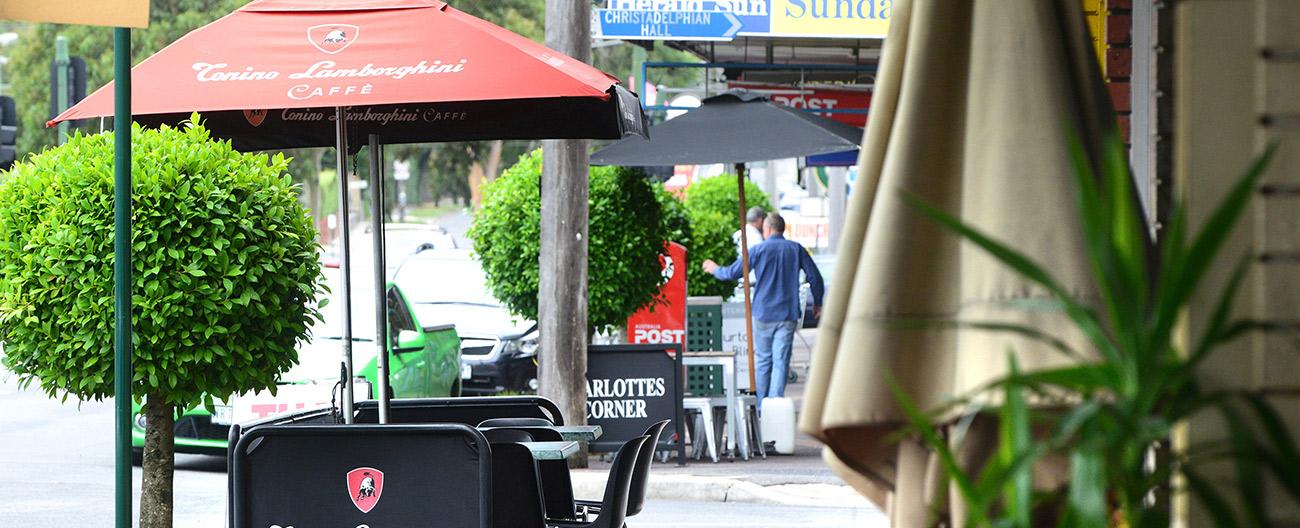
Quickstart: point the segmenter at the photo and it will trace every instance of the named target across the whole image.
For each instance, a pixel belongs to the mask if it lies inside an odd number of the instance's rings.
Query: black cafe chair
[[[489,442],[490,444],[503,443],[531,442],[535,440],[532,434],[526,431],[515,429],[481,429],[480,431]]]
[[[628,516],[637,515],[643,508],[648,489],[648,480],[651,466],[660,436],[670,421],[664,420],[652,425],[647,429],[646,434],[649,438],[638,453],[636,468],[633,474],[629,495]]]
[[[659,439],[670,420],[664,420],[650,426],[645,433],[648,439],[639,451],[633,473],[629,491],[629,496],[626,515],[630,517],[638,514],[643,508],[648,489],[648,479],[650,472],[650,468]],[[600,513],[601,504],[595,501],[579,499],[575,501],[578,511],[583,515]]]
[[[542,460],[537,462],[542,486],[546,517],[554,519],[577,519],[570,471],[566,460]],[[482,425],[480,430],[487,434],[499,431],[516,431],[523,432],[531,436],[532,441],[547,442],[556,442],[563,441],[561,434],[555,430],[545,427],[516,426],[487,428],[491,425]],[[486,424],[492,420],[483,422]]]
[[[502,418],[493,418],[484,420],[478,424],[478,428],[499,427],[547,427],[556,425],[549,420],[541,418],[527,417],[504,417]]]
[[[528,448],[517,443],[533,441],[533,436],[524,431],[509,429],[491,429],[481,431],[491,446],[493,470],[492,483],[493,512],[492,521],[494,527],[507,528],[545,528],[545,517],[538,465]]]
[[[286,425],[274,424],[247,428],[232,448],[233,460],[227,477],[232,484],[232,528],[263,528],[278,524],[289,525],[284,516],[291,515],[294,526],[319,526],[350,521],[366,515],[373,525],[447,526],[491,528],[493,524],[493,479],[494,458],[490,444],[480,431],[462,424],[359,425]],[[355,500],[345,500],[355,484],[343,489],[343,476],[365,468],[387,473],[389,484],[400,482],[401,491],[385,493],[402,497],[379,503],[379,495],[374,495],[375,511],[363,510]]]
[[[649,436],[639,436],[628,441],[619,450],[610,469],[600,508],[600,513],[594,521],[584,521],[547,519],[547,525],[551,528],[622,528],[626,519],[632,475],[635,468],[639,452],[645,443],[649,440]]]
[[[497,396],[489,397],[403,398],[390,400],[389,423],[460,423],[473,426],[487,419],[506,417],[532,417],[547,420],[547,425],[564,425],[563,418],[557,406],[546,398],[535,396]],[[373,399],[355,403],[355,423],[378,423],[378,402]]]

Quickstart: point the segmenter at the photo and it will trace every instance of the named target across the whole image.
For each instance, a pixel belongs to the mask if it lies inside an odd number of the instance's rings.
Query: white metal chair
[[[701,423],[700,427],[695,427],[694,437],[692,438],[693,450],[696,459],[700,458],[703,451],[700,445],[701,440],[706,444],[709,455],[713,462],[718,462],[718,441],[716,435],[713,414],[713,398],[705,397],[687,397],[682,399],[684,410],[691,413],[698,413]]]

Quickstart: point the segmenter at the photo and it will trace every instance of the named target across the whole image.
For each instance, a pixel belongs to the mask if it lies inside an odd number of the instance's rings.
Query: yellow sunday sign
[[[854,38],[883,38],[887,35],[893,9],[893,0],[771,0],[771,34],[785,36]]]

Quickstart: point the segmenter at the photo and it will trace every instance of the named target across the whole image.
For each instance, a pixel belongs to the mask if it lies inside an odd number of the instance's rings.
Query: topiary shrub
[[[738,219],[733,215],[724,215],[715,211],[694,209],[688,211],[693,231],[693,242],[687,251],[688,261],[687,290],[689,296],[718,296],[726,300],[733,296],[736,286],[736,281],[723,281],[704,271],[701,264],[708,258],[722,265],[728,265],[736,260],[735,249],[731,236],[736,229]]]
[[[661,219],[667,240],[681,244],[689,248],[692,244],[693,232],[689,216],[685,204],[679,197],[668,191],[661,184],[652,185],[656,200],[659,204],[661,213]]]
[[[739,196],[735,174],[725,174],[718,176],[696,180],[685,189],[685,203],[688,209],[712,211],[736,217],[739,223]],[[768,212],[773,210],[768,196],[755,182],[745,179],[746,207],[761,207]]]
[[[616,167],[592,167],[590,171],[589,203],[588,320],[593,328],[623,325],[629,315],[655,298],[662,277],[658,256],[668,236],[653,189],[640,172]],[[475,214],[468,235],[474,242],[474,250],[484,269],[489,287],[495,296],[517,315],[536,320],[538,308],[540,235],[540,190],[542,155],[539,149],[520,158],[519,162],[485,187],[482,205]]]
[[[214,142],[195,117],[183,128],[133,129],[133,322],[134,328],[133,397],[143,398],[147,425],[141,523],[156,513],[170,522],[173,422],[175,412],[228,394],[274,388],[278,375],[296,363],[296,345],[307,337],[322,285],[313,225],[286,174],[286,158],[235,152],[228,142]],[[25,159],[0,179],[0,338],[4,346],[3,365],[18,375],[24,387],[34,382],[50,396],[98,399],[113,395],[114,133],[75,136],[66,144]]]
[[[707,259],[713,260],[720,265],[729,265],[738,258],[732,236],[740,227],[738,188],[735,175],[724,175],[695,181],[685,189],[685,204],[692,229],[692,243],[688,251],[688,294],[692,296],[719,296],[726,300],[732,297],[736,289],[737,281],[722,281],[703,271],[700,263]],[[771,212],[769,198],[754,182],[745,180],[746,207],[759,206]]]

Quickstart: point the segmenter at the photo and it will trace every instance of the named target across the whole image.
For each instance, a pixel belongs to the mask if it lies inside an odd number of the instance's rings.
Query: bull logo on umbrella
[[[243,110],[244,117],[248,123],[254,127],[260,126],[268,114],[268,110],[262,109],[256,110]]]
[[[359,26],[345,24],[325,24],[308,27],[308,41],[319,50],[328,54],[335,54],[344,50],[357,39],[359,32]]]
[[[369,467],[360,467],[347,472],[347,487],[351,501],[363,513],[369,513],[377,504],[382,494],[384,482],[384,475],[382,471]]]

